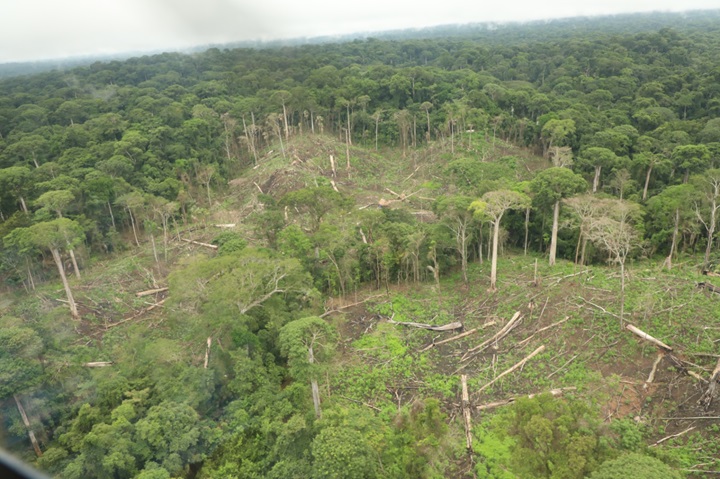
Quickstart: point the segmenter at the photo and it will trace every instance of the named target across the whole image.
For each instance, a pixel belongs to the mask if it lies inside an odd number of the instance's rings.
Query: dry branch
[[[567,316],[562,320],[554,323],[548,326],[542,328],[537,331],[527,338],[521,341],[516,345],[520,347],[521,347],[528,342],[535,336],[540,333],[557,326],[564,323],[565,322],[569,319],[569,316]]]
[[[480,388],[475,394],[478,394],[489,387],[502,378],[520,368],[531,359],[538,354],[544,351],[545,347],[546,346],[542,345],[539,347],[529,355],[524,358],[519,362],[510,368],[503,372],[491,381]]]
[[[339,395],[338,395],[340,398],[359,404],[363,405],[376,411],[380,413],[381,409],[368,403],[367,403],[350,398],[345,396]]]
[[[419,352],[426,351],[436,346],[448,343],[471,335],[480,330],[493,325],[497,323],[494,321],[490,321],[477,328],[475,328],[447,339],[441,341],[435,342],[427,346]]]
[[[384,294],[377,295],[371,296],[363,300],[353,303],[347,305],[341,306],[336,309],[326,311],[319,316],[321,318],[333,313],[355,306],[366,303],[366,302],[379,297],[384,296]]]
[[[618,319],[621,317],[607,310],[601,306],[594,303],[585,299],[585,298],[578,296],[579,300],[580,299],[586,303],[598,309],[604,313],[612,316]]]
[[[654,344],[658,347],[668,352],[673,351],[673,348],[667,345],[662,342],[639,329],[631,324],[627,324],[626,329],[630,331],[634,334],[641,338],[646,340]]]
[[[651,447],[657,446],[662,443],[670,439],[678,437],[685,434],[690,431],[696,428],[694,427],[696,426],[691,426],[685,430],[675,434],[667,436],[659,440],[655,443],[650,446]]]
[[[462,397],[462,410],[464,419],[466,440],[466,446],[469,451],[472,447],[472,435],[471,412],[469,399],[469,395],[467,385],[467,375],[461,375]]]
[[[512,397],[501,401],[493,402],[481,405],[476,406],[476,410],[484,410],[491,409],[502,406],[510,404],[516,401],[517,399],[516,397]],[[548,393],[555,397],[562,395],[566,391],[573,391],[577,389],[576,387],[567,387],[563,388],[559,388],[548,391]],[[542,393],[528,394],[527,397],[531,399]]]
[[[167,300],[166,298],[158,302],[149,306],[149,307],[142,310],[130,317],[122,320],[115,323],[110,324],[105,327],[106,330],[127,322],[131,321],[158,307],[162,306]]]
[[[436,331],[450,331],[463,328],[462,323],[458,322],[454,322],[439,326],[433,326],[428,324],[411,322],[398,322],[388,318],[387,322],[390,324],[402,325],[412,327]]]
[[[113,365],[113,362],[109,361],[100,361],[98,362],[88,362],[83,364],[84,367],[95,368],[107,367]]]
[[[186,239],[182,239],[182,241],[192,244],[193,244],[205,247],[210,249],[217,250],[219,246],[192,240]]]
[[[165,287],[161,288],[154,289],[138,292],[136,293],[136,297],[142,297],[152,295],[154,294],[163,292],[168,291],[169,287]]]
[[[499,341],[507,335],[518,323],[522,318],[520,313],[518,310],[513,316],[505,325],[502,329],[492,337],[475,347],[468,350],[461,359],[461,361],[465,361],[471,358],[475,354],[482,352],[489,344]]]
[[[718,359],[716,366],[712,373],[709,385],[707,389],[701,398],[698,402],[703,405],[704,409],[707,410],[710,406],[717,393],[717,389],[718,381],[720,381],[720,359]]]

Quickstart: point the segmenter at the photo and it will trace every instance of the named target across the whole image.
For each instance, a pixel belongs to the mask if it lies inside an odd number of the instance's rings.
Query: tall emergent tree
[[[557,248],[557,238],[561,200],[569,197],[577,193],[587,190],[587,182],[579,175],[566,168],[560,167],[553,167],[542,171],[531,181],[531,188],[535,195],[534,201],[540,206],[547,208],[552,206],[553,210],[553,219],[549,258],[549,263],[551,266],[555,264]]]
[[[530,198],[526,195],[517,191],[507,190],[500,190],[485,193],[481,200],[474,201],[469,208],[474,211],[476,215],[489,218],[493,228],[493,239],[491,269],[491,277],[490,290],[493,292],[497,290],[496,286],[497,278],[497,260],[499,237],[500,223],[506,211],[517,209],[525,209],[530,203]]]
[[[290,322],[281,329],[279,341],[282,354],[287,357],[291,375],[297,379],[306,379],[310,381],[315,412],[317,418],[321,418],[320,395],[318,381],[322,367],[322,361],[333,351],[334,332],[332,326],[319,317],[312,316]]]
[[[64,217],[47,222],[38,223],[27,228],[17,228],[5,237],[4,241],[22,251],[34,247],[50,251],[57,268],[63,284],[73,319],[81,319],[65,272],[61,255],[61,248],[73,248],[82,243],[84,236],[83,228],[75,221]]]

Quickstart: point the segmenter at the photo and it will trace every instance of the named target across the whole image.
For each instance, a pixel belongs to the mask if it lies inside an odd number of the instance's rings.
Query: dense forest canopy
[[[62,478],[418,477],[551,478],[614,477],[624,469],[652,470],[655,477],[718,470],[720,446],[709,437],[717,426],[703,422],[684,448],[647,447],[667,430],[649,417],[682,412],[677,396],[655,407],[653,376],[664,359],[689,390],[707,380],[663,346],[653,366],[653,350],[620,328],[637,324],[669,339],[684,353],[715,357],[716,307],[710,294],[674,286],[703,271],[713,275],[718,263],[717,218],[720,207],[720,11],[656,14],[476,27],[447,27],[350,41],[264,48],[215,48],[192,54],[166,53],[0,80],[0,407],[0,444]],[[641,400],[619,391],[624,363],[653,367]],[[702,374],[714,371],[701,404],[711,409],[718,373],[711,363]],[[464,436],[463,411],[471,402],[482,412]],[[472,397],[464,401],[458,392],[459,374],[468,374]],[[486,414],[484,403],[509,397],[510,407]],[[463,322],[467,335],[445,340]]]

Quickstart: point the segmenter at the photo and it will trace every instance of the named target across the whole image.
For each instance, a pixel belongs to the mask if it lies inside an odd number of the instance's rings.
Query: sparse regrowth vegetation
[[[166,54],[0,81],[0,445],[58,478],[519,478],[705,477],[720,470],[718,333],[720,329],[717,226],[720,146],[717,12],[684,16],[655,15],[511,26],[452,37],[362,41],[278,49],[214,49],[195,55]]]

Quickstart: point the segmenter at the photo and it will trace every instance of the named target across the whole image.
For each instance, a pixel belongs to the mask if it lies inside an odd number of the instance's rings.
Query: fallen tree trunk
[[[639,337],[652,343],[656,345],[656,346],[669,352],[673,351],[673,348],[667,345],[634,326],[630,324],[626,324],[626,329],[630,331]]]
[[[471,451],[472,445],[472,435],[471,412],[469,399],[469,395],[467,385],[467,375],[461,375],[462,397],[462,410],[464,419],[466,440],[466,448]]]
[[[84,367],[95,368],[106,367],[110,366],[114,363],[110,361],[100,361],[98,362],[88,362],[83,364]]]
[[[387,319],[388,323],[392,324],[401,325],[436,331],[450,331],[463,328],[462,323],[458,322],[453,322],[445,325],[437,326],[433,326],[428,324],[411,322],[398,322],[391,319]]]
[[[476,410],[486,410],[511,404],[517,400],[517,397],[512,397],[501,401],[493,402],[481,405],[476,406]],[[562,395],[566,391],[573,391],[577,389],[576,387],[568,387],[564,388],[551,389],[548,393],[555,397]],[[527,395],[527,397],[531,399],[542,393],[536,393]]]
[[[200,242],[193,240],[186,239],[182,239],[182,241],[192,244],[193,244],[205,247],[210,249],[217,250],[218,246],[216,245]]]
[[[717,393],[717,386],[720,379],[720,359],[718,359],[716,366],[712,373],[708,388],[698,402],[703,405],[704,409],[707,410],[710,406]]]
[[[432,343],[424,348],[420,352],[426,351],[436,346],[451,342],[468,336],[473,334],[480,330],[493,325],[497,323],[494,321],[490,321],[477,328],[475,328],[447,339],[440,341]]]
[[[521,318],[520,312],[518,310],[513,316],[500,331],[490,338],[479,345],[475,347],[470,349],[465,353],[461,359],[462,362],[468,359],[473,356],[473,353],[478,353],[483,351],[487,346],[493,342],[501,340],[505,336],[513,329]]]
[[[720,287],[715,286],[708,282],[700,282],[696,284],[698,288],[706,289],[711,292],[720,294]]]
[[[142,297],[152,295],[154,294],[163,292],[168,291],[169,287],[165,287],[161,288],[154,289],[138,292],[136,293],[136,297]]]
[[[675,438],[681,436],[694,429],[695,429],[695,426],[691,426],[685,430],[678,433],[667,436],[659,440],[650,446],[651,447],[657,446],[670,439]]]
[[[24,424],[28,432],[29,437],[37,457],[42,457],[42,452],[39,446],[38,442],[32,429],[26,413],[17,395],[13,395],[18,410],[20,414]]]
[[[531,359],[538,354],[544,351],[545,347],[546,346],[542,345],[539,347],[529,355],[524,358],[519,362],[499,375],[491,381],[480,388],[475,394],[478,394],[489,387],[502,378],[520,368]]]

